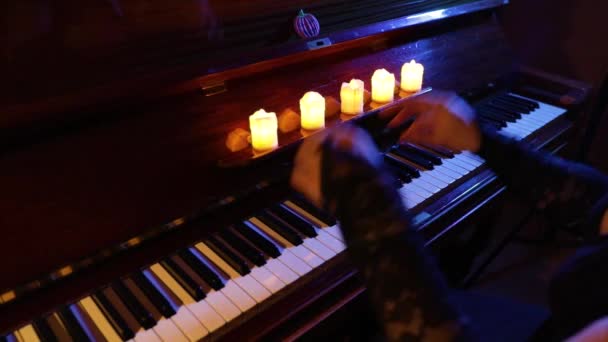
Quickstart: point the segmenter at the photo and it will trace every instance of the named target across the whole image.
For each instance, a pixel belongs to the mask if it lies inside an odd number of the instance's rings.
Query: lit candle
[[[255,150],[260,151],[269,150],[278,147],[278,136],[277,129],[278,127],[276,113],[272,112],[267,112],[262,108],[249,117],[252,145]]]
[[[352,79],[349,83],[342,83],[340,94],[341,100],[341,112],[345,114],[354,115],[363,113],[364,103],[364,82],[360,80],[356,79]]]
[[[301,123],[301,127],[306,130],[317,130],[325,127],[325,98],[316,92],[307,92],[300,100]]]
[[[401,90],[408,92],[417,92],[421,90],[422,86],[423,77],[424,69],[423,65],[415,62],[413,59],[410,63],[403,64],[401,71]]]
[[[380,69],[375,71],[372,77],[372,101],[379,103],[384,103],[393,101],[394,97],[395,87],[395,78],[394,74],[390,73],[384,69]]]

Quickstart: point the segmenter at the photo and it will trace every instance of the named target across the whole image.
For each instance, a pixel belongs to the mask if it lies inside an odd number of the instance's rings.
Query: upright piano
[[[299,130],[279,134],[280,149],[255,159],[250,148],[232,153],[225,145],[227,134],[237,128],[248,129],[248,116],[261,107],[273,112],[298,111],[298,98],[311,89],[324,95],[335,115],[328,119],[328,127],[352,120],[375,134],[380,128],[377,113],[407,105],[407,97],[379,107],[366,104],[365,114],[352,118],[339,114],[340,84],[355,78],[363,80],[368,91],[373,70],[384,68],[398,76],[402,64],[413,59],[425,65],[424,86],[456,91],[473,104],[484,122],[544,150],[559,151],[566,143],[591,91],[586,84],[519,65],[507,44],[497,16],[508,0],[358,0],[244,1],[184,0],[171,2],[151,0],[28,1],[6,7],[11,27],[3,44],[3,91],[0,95],[0,192],[2,243],[0,250],[0,341],[100,341],[275,340],[327,334],[318,330],[336,320],[342,329],[358,330],[355,311],[343,310],[365,300],[365,288],[350,263],[337,221],[290,190],[285,177],[294,150],[304,138]],[[399,144],[382,151],[406,203],[413,212],[417,229],[427,238],[429,249],[438,250],[493,206],[506,189],[479,156],[426,146]],[[337,326],[327,328],[339,337]]]

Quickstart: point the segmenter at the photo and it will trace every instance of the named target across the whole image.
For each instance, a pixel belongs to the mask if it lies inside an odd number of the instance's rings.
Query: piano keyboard
[[[295,195],[289,199],[261,211],[256,215],[212,235],[157,262],[96,290],[88,296],[37,319],[3,337],[0,341],[194,341],[202,339],[255,307],[347,248],[335,219]],[[383,156],[399,182],[400,192],[408,208],[413,208],[484,165],[483,159],[469,152],[455,153],[448,150],[410,144],[401,144],[392,148]],[[514,94],[501,94],[476,105],[481,121],[496,128],[501,132],[519,139],[524,139],[567,111],[563,109]]]

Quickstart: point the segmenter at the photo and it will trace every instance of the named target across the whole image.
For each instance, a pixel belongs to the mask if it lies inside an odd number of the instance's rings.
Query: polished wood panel
[[[122,76],[140,74],[172,66],[193,64],[205,60],[215,67],[221,66],[227,57],[232,60],[235,55],[282,45],[287,42],[299,40],[292,27],[292,21],[301,7],[318,15],[324,35],[353,27],[460,4],[472,2],[472,0],[434,0],[425,2],[396,0],[371,1],[367,0],[310,0],[285,2],[274,0],[252,1],[188,0],[176,2],[153,0],[122,0],[7,1],[1,9],[8,20],[1,47],[5,79],[10,80],[0,98],[2,104],[42,96],[59,95],[65,92],[117,80]]]
[[[0,137],[19,135],[23,127],[60,124],[62,120],[81,119],[92,111],[108,110],[177,92],[196,89],[210,80],[193,78],[210,75],[214,78],[227,76],[218,72],[232,70],[239,76],[250,73],[241,68],[250,65],[256,73],[273,67],[314,59],[365,44],[362,39],[391,31],[399,31],[408,26],[431,22],[443,16],[448,17],[501,5],[502,0],[435,0],[423,3],[403,1],[397,3],[405,12],[389,11],[391,16],[415,13],[441,6],[452,6],[427,16],[413,15],[356,27],[352,30],[323,31],[321,37],[331,42],[331,46],[311,52],[306,40],[296,39],[269,41],[254,39],[236,43],[224,42],[224,33],[230,25],[241,25],[250,22],[260,25],[269,25],[280,32],[290,33],[292,29],[283,27],[283,19],[267,21],[266,15],[292,18],[292,14],[285,12],[284,3],[273,0],[255,1],[259,8],[246,19],[239,17],[236,7],[248,9],[249,2],[230,3],[196,0],[188,0],[173,5],[152,1],[130,0],[89,0],[77,6],[66,0],[50,4],[44,1],[20,3],[14,6],[8,5],[5,11],[11,19],[9,24],[17,29],[6,32],[6,38],[0,46],[4,55],[2,87],[0,94]],[[371,14],[373,10],[339,10],[331,6],[360,7],[370,1],[306,1],[311,6],[333,8],[328,18],[339,17],[343,24],[363,15],[366,20],[380,20]],[[239,37],[258,32],[258,28],[245,26],[233,31]],[[191,28],[196,22],[202,25],[197,29]],[[385,11],[384,6],[375,6],[377,10]],[[270,13],[260,13],[267,7]],[[213,11],[223,9],[219,14]]]

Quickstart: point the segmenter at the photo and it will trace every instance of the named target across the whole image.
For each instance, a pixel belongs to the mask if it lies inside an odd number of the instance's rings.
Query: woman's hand
[[[318,207],[322,207],[324,200],[322,197],[321,184],[321,170],[322,162],[323,144],[329,144],[329,150],[338,151],[349,153],[361,160],[376,165],[381,165],[381,160],[379,152],[371,138],[364,130],[355,126],[347,124],[334,129],[321,131],[306,139],[301,145],[295,158],[293,170],[291,176],[291,184],[293,188],[301,193],[309,200]]]
[[[405,107],[389,122],[388,127],[395,127],[412,117],[416,116],[415,123],[401,135],[400,140],[416,143],[440,146],[456,151],[469,150],[475,152],[479,151],[481,140],[481,133],[475,121],[475,112],[465,100],[453,93],[434,90],[429,93],[408,101]]]

